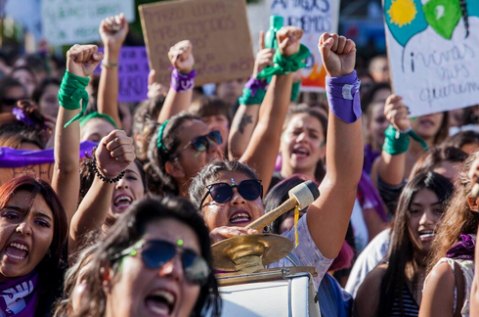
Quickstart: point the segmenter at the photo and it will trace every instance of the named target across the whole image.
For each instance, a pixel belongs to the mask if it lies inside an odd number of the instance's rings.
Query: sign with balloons
[[[479,0],[430,0],[426,2],[419,0],[384,0],[383,5],[386,27],[386,35],[392,83],[395,94],[402,96],[405,104],[409,106],[412,116],[424,115],[479,104],[479,65],[477,61],[479,57]]]

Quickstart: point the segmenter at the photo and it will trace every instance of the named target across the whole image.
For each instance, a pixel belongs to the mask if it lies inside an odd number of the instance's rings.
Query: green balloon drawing
[[[423,10],[425,15],[426,20],[429,24],[439,35],[448,40],[452,38],[452,35],[462,15],[461,7],[459,1],[455,0],[431,0],[423,6]]]

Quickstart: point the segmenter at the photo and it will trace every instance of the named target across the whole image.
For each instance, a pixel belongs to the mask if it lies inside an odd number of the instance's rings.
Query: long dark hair
[[[51,279],[52,268],[56,268],[60,263],[63,245],[66,240],[68,225],[64,209],[58,197],[52,187],[46,182],[40,179],[35,179],[29,176],[23,176],[11,179],[5,183],[0,188],[0,211],[4,208],[10,199],[19,191],[24,190],[30,192],[32,201],[38,195],[42,196],[52,212],[53,218],[53,238],[49,249],[49,253],[44,255],[44,257],[36,268],[39,273],[39,277],[44,291],[49,290],[50,286],[57,282]]]
[[[209,235],[209,231],[194,206],[186,199],[179,197],[168,197],[162,199],[158,197],[147,197],[134,203],[118,220],[111,228],[108,234],[93,254],[92,259],[92,270],[84,277],[87,287],[82,297],[79,309],[73,316],[78,317],[87,317],[91,316],[104,317],[106,308],[106,296],[104,292],[102,269],[113,269],[114,275],[127,273],[124,271],[120,273],[121,260],[115,256],[139,241],[145,233],[149,224],[156,221],[166,219],[174,219],[190,227],[195,233],[199,242],[202,257],[208,262],[211,271],[207,284],[201,287],[200,294],[193,310],[192,316],[202,316],[203,311],[211,311],[211,316],[216,317],[221,315],[221,300],[219,296],[217,282],[213,273],[212,258]]]
[[[408,231],[408,220],[410,216],[409,210],[416,194],[421,190],[426,188],[434,192],[443,206],[444,211],[445,210],[447,202],[453,191],[453,184],[446,178],[441,175],[431,172],[427,173],[419,174],[407,184],[401,193],[396,211],[393,226],[391,233],[391,240],[389,250],[389,263],[381,283],[380,290],[380,298],[377,316],[389,316],[396,298],[399,302],[399,307],[404,315],[403,302],[401,294],[403,289],[407,284],[406,268],[412,267],[414,277],[413,284],[417,283],[417,274],[418,265],[414,260],[414,249]]]
[[[170,119],[164,128],[161,141],[165,148],[158,148],[158,135],[161,125],[156,129],[155,134],[151,138],[148,149],[148,155],[149,163],[145,165],[145,169],[148,179],[148,191],[160,195],[168,194],[179,195],[179,190],[178,185],[173,177],[167,173],[165,168],[166,162],[172,160],[181,142],[179,137],[182,125],[187,121],[200,120],[200,119],[185,111],[183,111]]]

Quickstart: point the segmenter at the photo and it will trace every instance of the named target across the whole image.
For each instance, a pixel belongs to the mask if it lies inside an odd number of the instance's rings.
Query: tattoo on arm
[[[253,123],[252,116],[253,115],[249,115],[245,114],[241,119],[238,130],[242,134],[244,134],[244,129],[245,131],[246,126],[252,123]]]

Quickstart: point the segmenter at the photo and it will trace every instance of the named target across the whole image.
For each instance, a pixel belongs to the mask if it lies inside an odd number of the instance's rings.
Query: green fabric
[[[80,128],[81,128],[89,121],[94,118],[99,118],[107,120],[107,121],[113,125],[116,130],[117,128],[115,121],[109,116],[110,115],[100,113],[96,111],[85,116],[80,119]]]
[[[160,127],[158,135],[157,146],[160,150],[161,149],[166,152],[167,150],[162,141],[164,130],[169,121],[170,120],[166,120]]]
[[[83,115],[88,104],[89,100],[88,94],[85,89],[89,82],[89,78],[77,76],[66,71],[64,76],[59,90],[58,97],[59,102],[62,107],[68,110],[72,110],[81,109],[80,113],[64,125],[64,128],[68,126],[73,122],[80,119]],[[82,105],[80,105],[80,101],[82,101]]]
[[[289,57],[284,57],[278,49],[273,58],[274,65],[263,69],[257,77],[258,79],[267,78],[276,75],[282,75],[294,72],[300,69],[305,67],[307,65],[303,62],[310,54],[309,49],[305,46],[301,44],[299,51],[295,54]]]
[[[398,155],[404,153],[408,150],[410,142],[409,135],[404,133],[400,133],[394,129],[392,125],[389,125],[385,132],[385,141],[383,145],[383,151],[391,155]]]
[[[429,148],[427,144],[424,139],[421,138],[415,131],[411,130],[408,133],[408,135],[416,141],[420,143],[422,148],[427,152],[428,150],[429,152]]]
[[[291,99],[292,102],[296,102],[299,96],[300,92],[301,82],[294,82],[292,86]]]
[[[250,88],[245,88],[244,87],[242,96],[238,100],[240,105],[247,105],[245,106],[254,105],[258,105],[262,104],[262,102],[266,94],[266,90],[261,88],[256,89],[256,94],[253,96]]]

